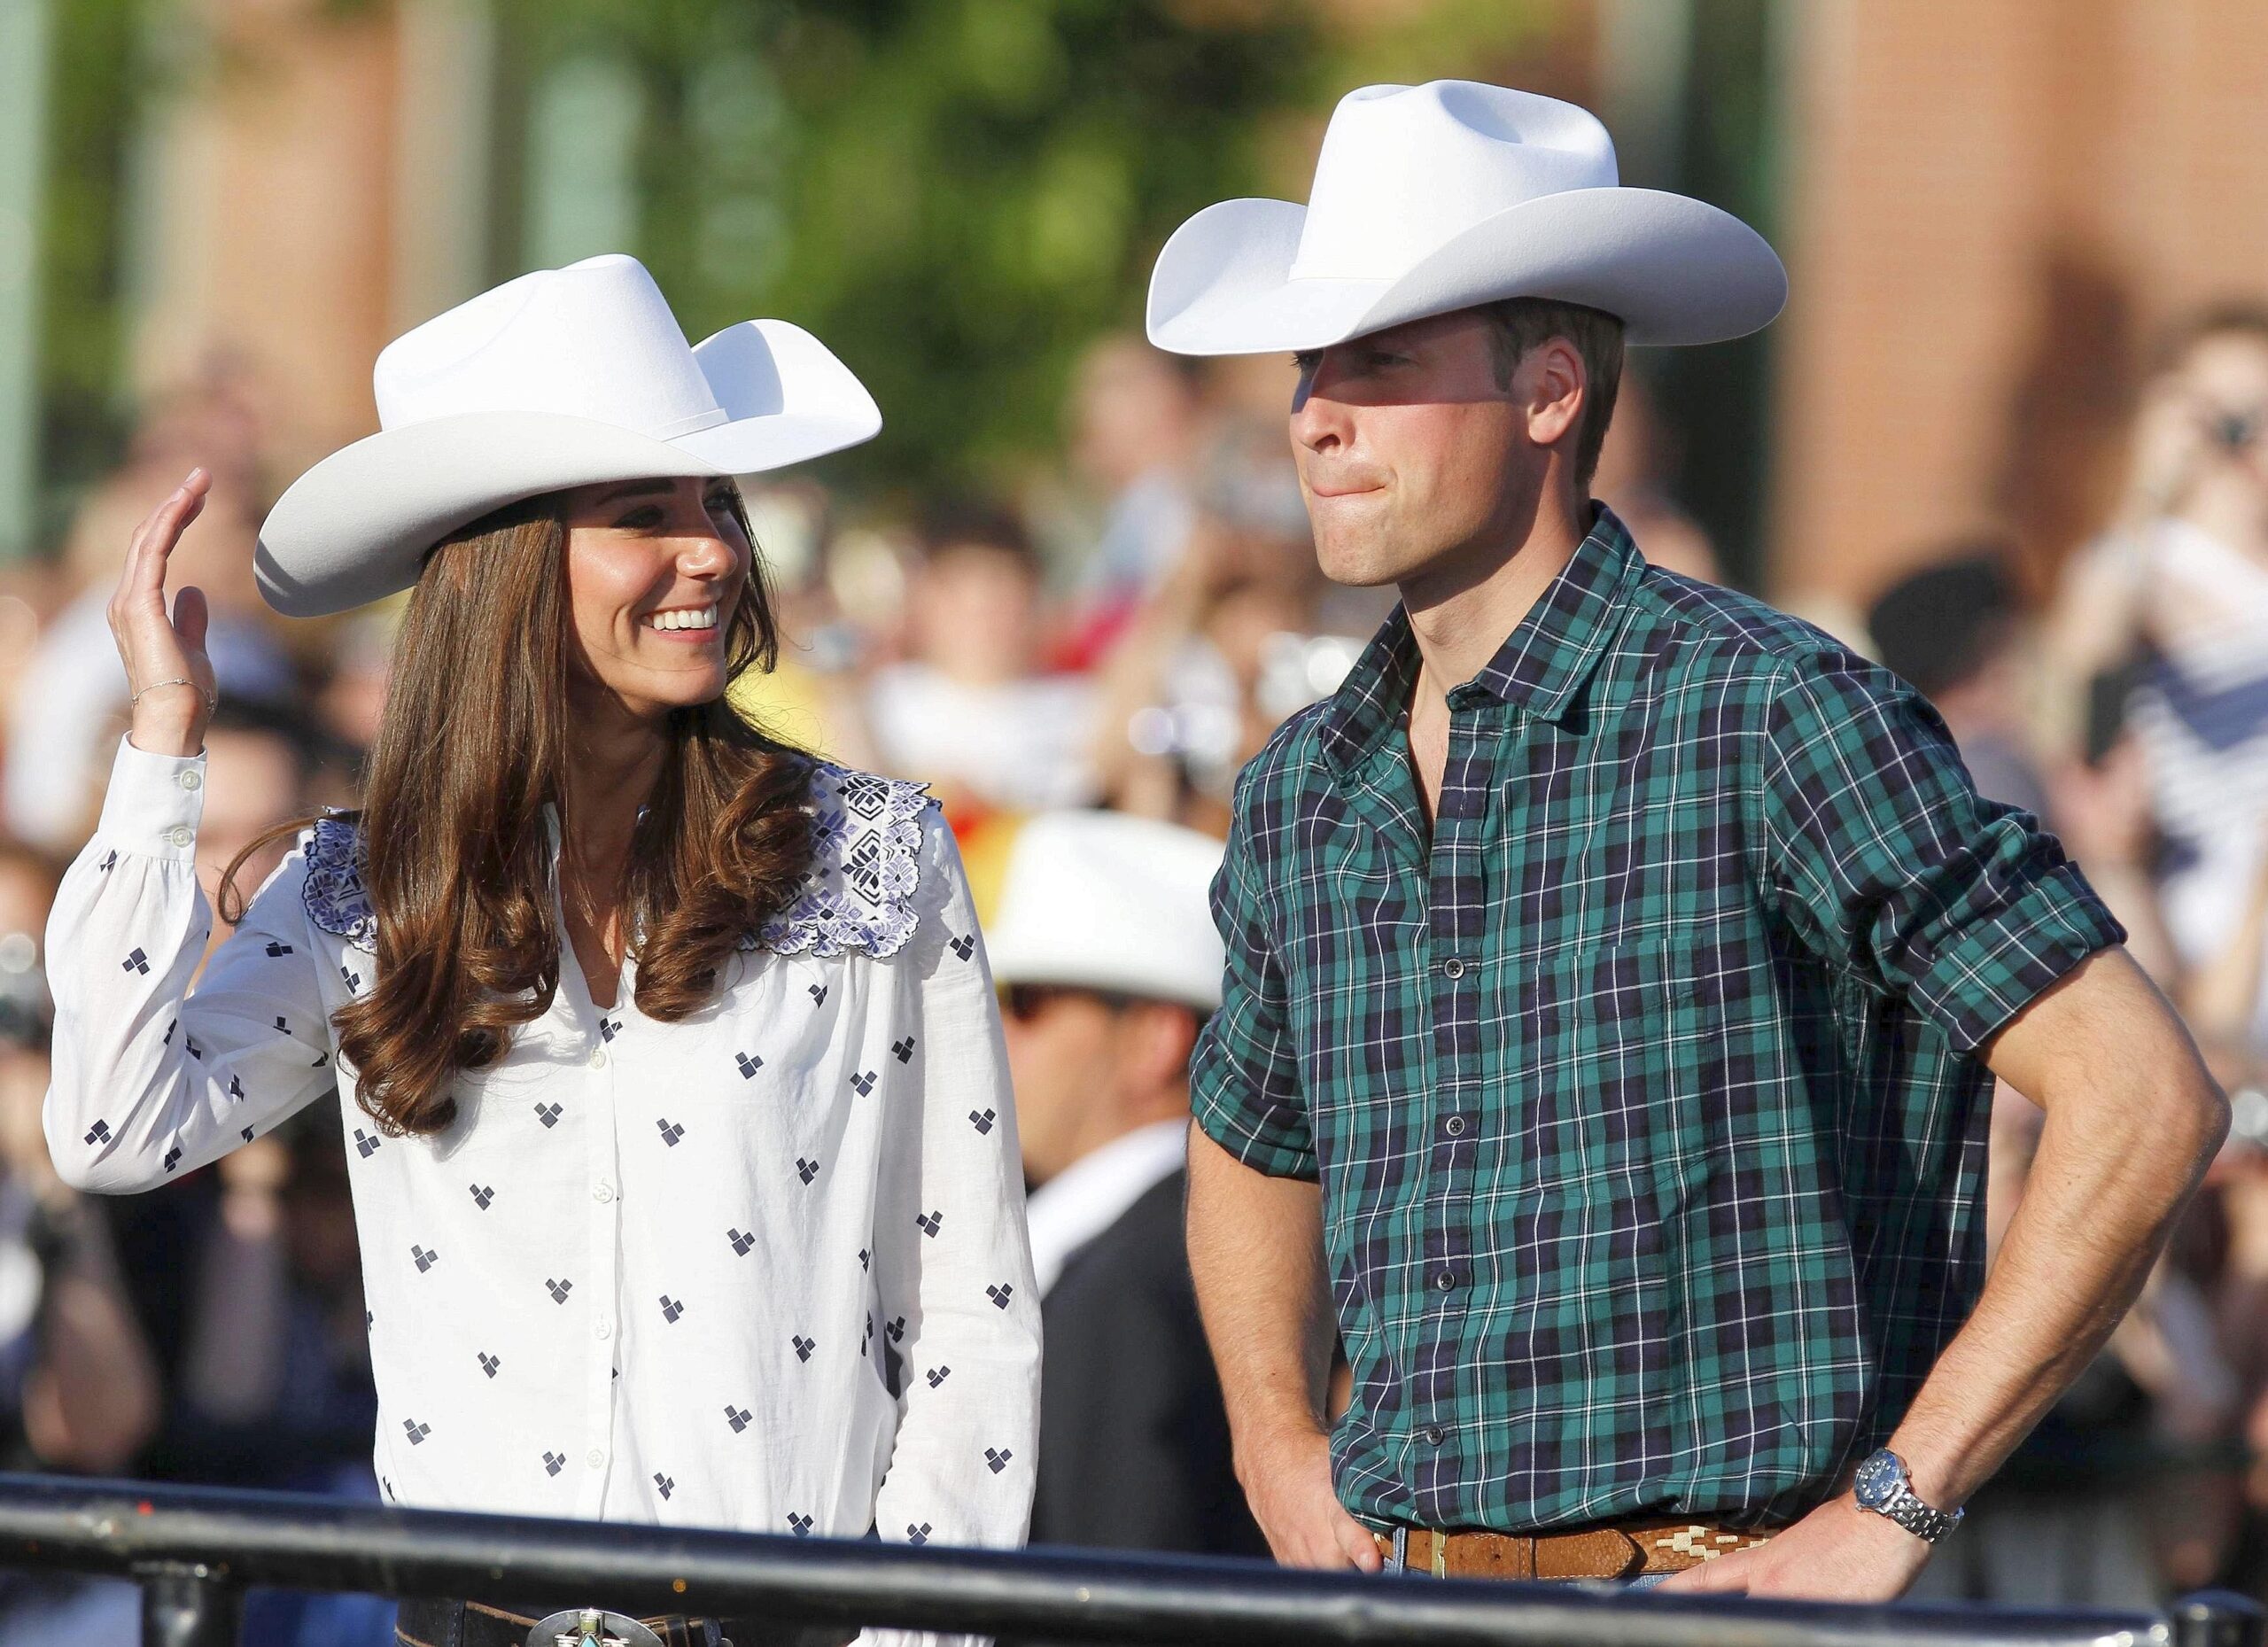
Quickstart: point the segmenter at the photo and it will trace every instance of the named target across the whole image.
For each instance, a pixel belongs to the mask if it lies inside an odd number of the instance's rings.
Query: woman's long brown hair
[[[392,1134],[434,1134],[455,1119],[454,1078],[501,1058],[515,1029],[548,1011],[559,982],[562,937],[551,896],[552,856],[541,808],[552,802],[568,840],[569,685],[573,659],[563,501],[555,495],[500,509],[443,540],[427,557],[397,635],[387,699],[367,765],[359,827],[361,877],[377,921],[376,983],[334,1014],[341,1053],[357,1074],[359,1104]],[[669,714],[669,755],[633,836],[618,897],[623,930],[639,936],[635,1005],[649,1018],[679,1021],[705,1004],[738,941],[792,899],[812,860],[811,757],[750,726],[721,697]],[[778,631],[754,553],[726,633],[728,672],[772,667]],[[253,852],[315,821],[303,817],[268,830],[233,859],[221,879],[221,912],[233,925],[244,913],[234,876]]]

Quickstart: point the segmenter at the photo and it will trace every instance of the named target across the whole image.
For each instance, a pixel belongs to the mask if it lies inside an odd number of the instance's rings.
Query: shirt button
[[[602,1180],[595,1184],[593,1188],[594,1199],[601,1204],[610,1203],[614,1198],[615,1193],[613,1186],[608,1182]]]
[[[1423,1438],[1429,1446],[1440,1447],[1444,1441],[1444,1432],[1439,1426],[1428,1426],[1422,1431]]]
[[[194,769],[184,769],[178,773],[177,781],[180,787],[186,791],[195,791],[200,788],[202,781],[200,773]]]
[[[606,1067],[609,1060],[608,1053],[603,1047],[596,1047],[592,1050],[588,1056],[587,1061],[590,1068],[599,1069]]]
[[[586,1454],[586,1463],[593,1470],[603,1466],[606,1455],[602,1449],[593,1447]]]
[[[1465,962],[1460,958],[1452,956],[1443,963],[1442,969],[1446,976],[1453,980],[1463,977],[1465,968]]]
[[[1450,1138],[1461,1137],[1466,1130],[1465,1120],[1460,1115],[1450,1115],[1444,1123],[1444,1130]]]
[[[1434,1283],[1436,1289],[1445,1293],[1453,1289],[1456,1284],[1456,1279],[1453,1270],[1444,1270],[1437,1273]]]
[[[166,832],[166,838],[173,846],[185,848],[191,844],[194,838],[193,831],[185,825],[175,825]]]
[[[611,1321],[605,1317],[600,1317],[594,1325],[594,1334],[600,1340],[603,1340],[610,1338],[612,1328]]]

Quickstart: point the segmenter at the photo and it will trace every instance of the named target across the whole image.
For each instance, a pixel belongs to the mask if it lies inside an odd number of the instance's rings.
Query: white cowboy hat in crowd
[[[1521,295],[1577,303],[1618,315],[1632,345],[1700,344],[1745,335],[1770,322],[1786,300],[1786,274],[1773,249],[1751,229],[1718,208],[1676,194],[1619,186],[1612,140],[1598,119],[1578,106],[1537,95],[1471,82],[1441,81],[1420,86],[1365,86],[1341,99],[1325,131],[1308,205],[1254,198],[1222,202],[1195,214],[1169,239],[1154,268],[1148,297],[1147,336],[1161,349],[1193,355],[1310,351],[1418,319]]]
[[[1060,812],[1036,816],[1021,827],[1011,847],[996,917],[986,925],[989,957],[996,982],[1067,986],[1183,1004],[1208,1014],[1221,1003],[1224,949],[1209,914],[1209,884],[1223,858],[1222,843],[1193,830],[1153,820],[1102,812]]]
[[[291,486],[262,524],[256,557],[257,579],[270,606],[290,617],[316,617],[377,600],[415,583],[424,552],[453,531],[510,501],[585,484],[656,477],[741,475],[781,468],[870,439],[882,426],[876,403],[853,374],[807,330],[775,319],[743,321],[691,347],[649,273],[634,258],[613,253],[519,276],[428,321],[386,346],[372,374],[381,431],[323,459]]]

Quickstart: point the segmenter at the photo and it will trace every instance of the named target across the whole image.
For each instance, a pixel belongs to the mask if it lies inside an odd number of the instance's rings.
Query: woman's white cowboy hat
[[[520,276],[424,322],[381,351],[372,379],[382,431],[324,458],[289,488],[263,523],[255,557],[257,579],[268,604],[289,617],[319,617],[378,599],[415,583],[424,552],[453,531],[505,504],[540,493],[598,482],[657,477],[740,475],[777,469],[870,439],[882,426],[875,401],[850,371],[807,330],[775,319],[743,321],[690,347],[659,289],[636,259],[613,253]]]
[[[1542,96],[1471,82],[1441,81],[1417,87],[1381,84],[1354,90],[1337,105],[1324,138],[1309,204],[1253,198],[1223,202],[1195,214],[1169,238],[1156,263],[1147,299],[1147,336],[1162,350],[1197,355],[1313,350],[1418,319],[1520,295],[1582,304],[1619,316],[1632,345],[1699,344],[1744,335],[1770,322],[1786,300],[1786,273],[1774,251],[1753,229],[1716,207],[1673,193],[1620,187],[1610,135],[1587,110]]]

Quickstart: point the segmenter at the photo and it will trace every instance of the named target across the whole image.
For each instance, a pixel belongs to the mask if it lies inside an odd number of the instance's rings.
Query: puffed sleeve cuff
[[[100,815],[98,835],[114,846],[138,855],[187,863],[194,861],[197,834],[201,820],[206,756],[179,757],[143,751],[121,735]]]
[[[2091,889],[2077,866],[2066,860],[2044,871],[2009,895],[1988,918],[1967,924],[1943,944],[1913,991],[1913,998],[1963,1053],[1977,1053],[2035,998],[2094,952],[2124,942],[2127,933]]]

